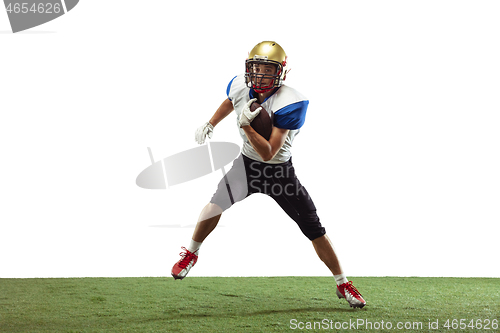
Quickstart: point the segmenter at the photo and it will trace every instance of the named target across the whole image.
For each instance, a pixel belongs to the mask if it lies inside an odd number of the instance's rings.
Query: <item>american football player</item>
[[[265,41],[256,45],[251,51],[245,63],[245,73],[234,77],[230,82],[226,91],[228,98],[224,100],[209,121],[196,130],[195,140],[202,145],[207,137],[211,138],[214,130],[218,123],[235,110],[238,129],[243,140],[241,154],[233,163],[232,167],[220,182],[216,191],[209,203],[203,208],[188,247],[183,247],[180,260],[173,266],[171,274],[176,279],[183,279],[197,262],[201,244],[217,225],[222,213],[236,203],[255,193],[263,193],[271,197],[297,224],[302,232],[312,243],[319,257],[331,271],[337,284],[336,293],[339,298],[345,298],[351,307],[362,308],[366,303],[362,296],[350,281],[346,278],[330,240],[316,213],[316,208],[311,198],[296,176],[292,161],[291,147],[294,140],[300,129],[304,125],[309,102],[307,98],[294,89],[284,84],[287,73],[287,57],[282,47],[274,41]],[[249,125],[260,112],[274,113],[273,129],[268,141]],[[249,110],[253,102],[257,102],[262,106],[253,111]]]

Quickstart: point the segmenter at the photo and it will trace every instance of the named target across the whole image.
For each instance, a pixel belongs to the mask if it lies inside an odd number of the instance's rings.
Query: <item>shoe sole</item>
[[[350,307],[353,308],[360,308],[360,309],[364,307],[366,304],[355,305],[351,305],[349,302]],[[338,299],[345,299],[345,297],[341,295],[339,297],[339,294],[337,294]]]
[[[177,280],[181,280],[185,277],[182,277],[177,275],[171,274],[174,279]]]
[[[364,304],[358,305],[354,305],[348,304],[351,306],[349,307],[355,308],[359,308],[360,309],[364,307],[366,305]]]

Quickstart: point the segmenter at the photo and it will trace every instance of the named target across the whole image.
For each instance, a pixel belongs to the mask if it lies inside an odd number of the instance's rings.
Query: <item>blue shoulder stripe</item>
[[[298,129],[302,127],[305,121],[305,118],[309,102],[307,99],[303,101],[297,102],[286,106],[279,110],[274,113],[275,116],[274,121],[274,126],[280,128],[292,130]]]
[[[229,83],[227,87],[226,92],[227,95],[229,100],[231,100],[231,98],[229,96],[230,90],[232,83],[237,76],[235,76]]]

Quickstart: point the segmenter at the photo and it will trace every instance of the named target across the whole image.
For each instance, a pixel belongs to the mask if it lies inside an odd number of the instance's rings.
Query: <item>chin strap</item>
[[[274,88],[271,88],[263,90],[258,90],[254,88],[254,91],[257,93],[265,93],[270,91]]]
[[[254,84],[252,88],[256,93],[264,93],[273,90],[275,88],[274,83],[269,86],[265,87],[256,87]]]

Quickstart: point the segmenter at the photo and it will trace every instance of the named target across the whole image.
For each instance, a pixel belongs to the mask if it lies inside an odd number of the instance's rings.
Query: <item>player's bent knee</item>
[[[326,233],[324,228],[320,228],[322,229],[311,231],[303,231],[304,235],[311,241],[313,241],[325,235]]]
[[[222,214],[223,210],[220,206],[214,203],[209,203],[208,205],[211,212],[212,212],[216,215],[218,215]]]
[[[221,207],[216,204],[212,203],[208,203],[204,208],[201,213],[199,219],[199,221],[203,221],[214,217],[222,214],[223,211]]]
[[[311,241],[312,241],[326,234],[326,230],[325,229],[320,222],[320,221],[316,214],[311,214],[311,218],[301,219],[300,218],[296,221],[303,234]]]
[[[321,241],[321,237],[322,238],[326,236],[326,233],[318,236],[315,236],[317,235],[310,237],[313,239],[309,239],[313,242]]]

